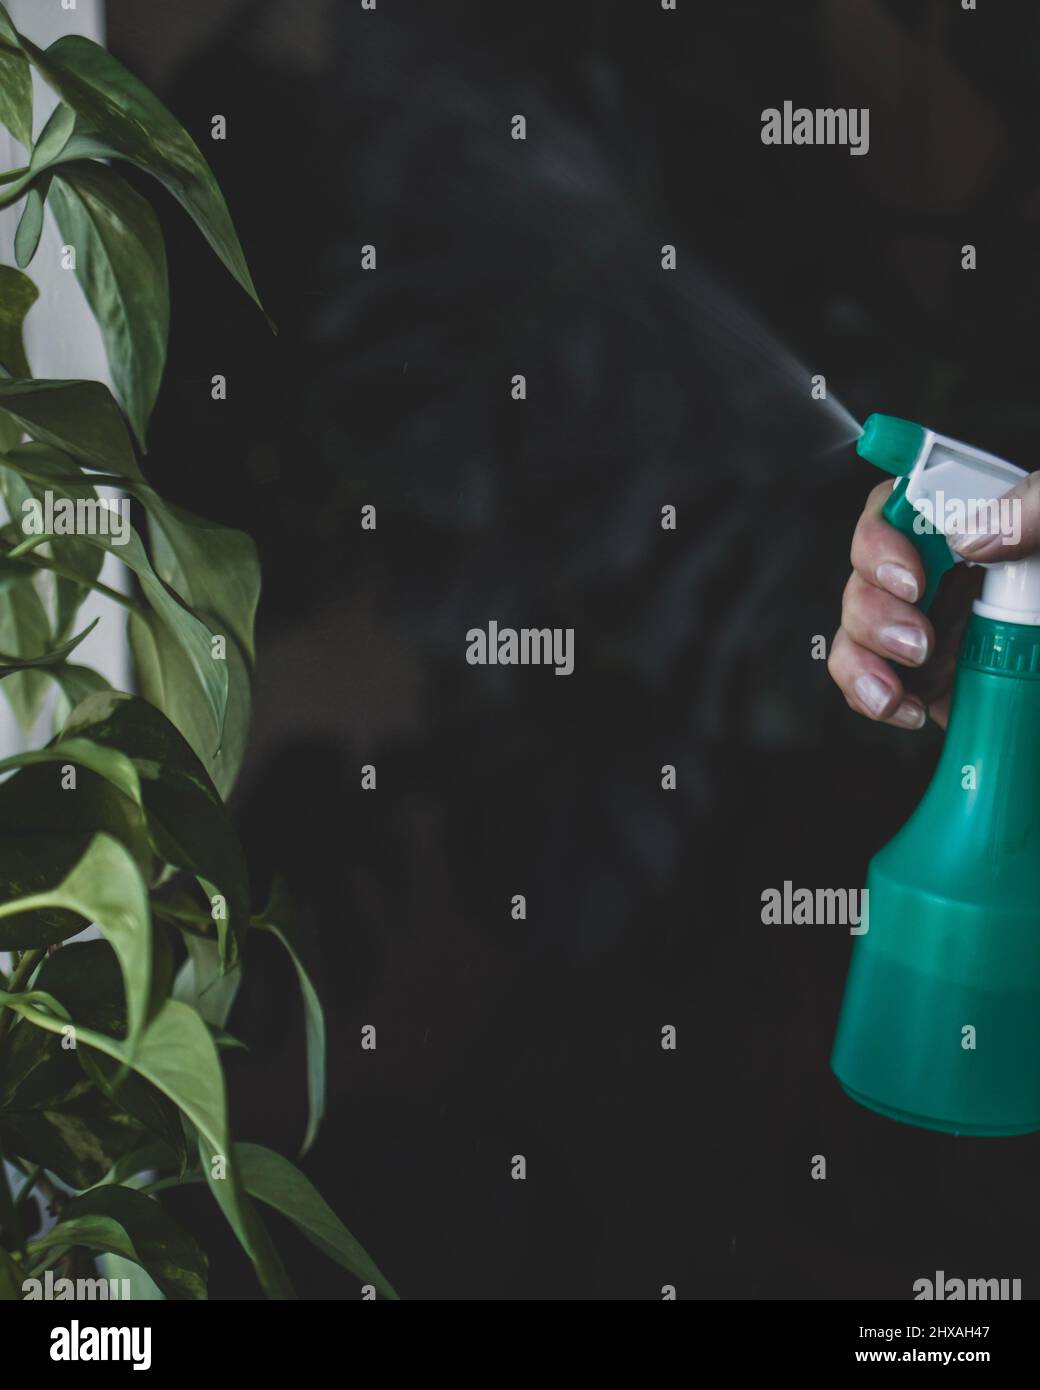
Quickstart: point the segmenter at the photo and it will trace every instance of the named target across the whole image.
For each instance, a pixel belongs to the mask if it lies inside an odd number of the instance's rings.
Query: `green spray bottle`
[[[867,875],[866,924],[856,938],[831,1060],[832,1069],[849,1096],[882,1115],[909,1124],[962,1135],[1007,1136],[1040,1130],[1040,558],[989,566],[960,650],[948,728],[938,766],[923,799],[899,833],[872,858]],[[957,559],[944,538],[977,508],[988,511],[993,531],[994,505],[1026,473],[1001,459],[892,416],[871,415],[856,449],[863,458],[898,477],[883,514],[918,546],[927,576],[921,607],[928,607],[943,574]]]

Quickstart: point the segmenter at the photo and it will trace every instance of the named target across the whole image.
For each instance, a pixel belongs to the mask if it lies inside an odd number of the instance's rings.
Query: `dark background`
[[[282,867],[298,900],[330,1025],[330,1118],[305,1168],[406,1299],[658,1298],[667,1283],[683,1298],[910,1298],[917,1277],[1021,1277],[1026,1298],[1040,1286],[1040,1213],[1034,1197],[1040,1138],[961,1140],[894,1125],[848,1102],[827,1068],[851,939],[841,927],[764,927],[759,914],[766,887],[860,887],[869,856],[897,830],[927,781],[940,736],[875,728],[849,713],[810,644],[835,629],[853,521],[874,479],[808,389],[816,371],[860,420],[873,409],[907,415],[1032,467],[1040,424],[1035,323],[1040,205],[1036,103],[1040,10],[1032,1],[902,0],[680,0],[673,14],[653,0],[380,0],[375,14],[351,0],[109,0],[110,45],[181,117],[215,165],[279,336],[273,339],[177,209],[164,205],[174,290],[172,356],[147,467],[167,496],[255,535],[265,571],[253,747],[234,801],[261,901],[273,867]],[[257,940],[234,1026],[251,1050],[230,1060],[236,1133],[294,1153],[304,1124],[301,1012],[283,959]],[[464,633],[490,621],[576,629],[576,673],[467,666]],[[870,152],[761,145],[761,110],[783,104],[870,107]],[[181,1204],[214,1243],[213,1297],[256,1297],[252,1275],[199,1193]],[[356,1297],[355,1282],[279,1228],[305,1297]],[[360,506],[378,506],[378,531],[360,531]],[[210,401],[212,374],[229,377],[228,401]],[[377,765],[378,792],[360,790],[362,763]],[[378,271],[360,270],[360,245],[377,245]],[[510,400],[512,373],[526,374],[529,400]],[[228,116],[227,142],[209,140],[214,113]],[[678,790],[660,790],[661,764],[678,767]],[[527,894],[528,921],[510,919],[512,894]],[[678,271],[661,271],[661,244],[677,246]],[[527,142],[508,138],[513,114],[527,116]],[[361,1052],[362,1025],[378,1028],[378,1051]],[[678,507],[678,530],[659,529],[663,504]],[[978,270],[959,268],[966,242],[978,246]],[[527,1181],[510,1179],[512,1155],[527,1156]],[[660,1049],[665,1024],[678,1028],[678,1051]],[[827,1181],[809,1178],[815,1154],[827,1157]]]

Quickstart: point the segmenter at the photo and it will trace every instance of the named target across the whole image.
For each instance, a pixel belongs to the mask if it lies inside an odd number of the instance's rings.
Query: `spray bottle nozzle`
[[[912,470],[921,453],[927,432],[919,425],[895,416],[873,413],[867,419],[857,446],[858,455],[879,468],[896,475],[904,475]]]
[[[894,416],[871,414],[856,447],[861,457],[899,478],[882,512],[887,520],[911,539],[921,556],[925,568],[926,588],[920,607],[927,609],[942,577],[961,558],[952,552],[945,538],[951,533],[995,532],[1000,526],[998,500],[1026,475],[1025,471],[998,457]],[[1040,558],[988,565],[982,600],[976,604],[976,612],[1006,621],[1040,626]]]

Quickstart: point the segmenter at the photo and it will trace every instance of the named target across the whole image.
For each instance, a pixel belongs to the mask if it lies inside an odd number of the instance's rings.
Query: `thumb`
[[[948,535],[948,543],[963,559],[985,564],[1006,563],[1040,553],[1040,471],[1023,479],[1002,497],[978,504],[977,515],[972,515],[973,506],[969,503],[963,529]]]

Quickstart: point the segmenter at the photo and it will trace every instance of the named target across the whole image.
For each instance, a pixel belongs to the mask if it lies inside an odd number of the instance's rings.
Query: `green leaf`
[[[129,433],[118,406],[108,389],[100,382],[14,379],[0,381],[0,408],[8,412],[34,439],[63,451],[88,467],[130,478],[141,479]]]
[[[96,1251],[117,1254],[145,1268],[168,1299],[206,1299],[207,1258],[197,1243],[155,1199],[129,1187],[103,1185],[70,1200],[63,1209],[62,1220],[44,1236],[29,1243],[33,1256],[46,1251],[81,1246]]]
[[[11,452],[18,453],[23,448],[22,444],[13,444],[9,450],[0,455],[0,491],[9,519],[0,529],[0,535],[4,535],[4,540],[14,543],[21,540],[22,536],[16,536],[17,523],[16,518],[22,516],[25,510],[25,503],[33,494],[31,485],[19,472],[7,463]],[[6,417],[10,424],[10,429],[21,437],[21,432],[10,417]],[[34,445],[30,447],[40,448],[44,446]],[[5,572],[8,564],[5,558]]]
[[[134,1053],[122,1042],[73,1021],[56,998],[37,989],[15,994],[0,992],[0,1007],[9,1007],[36,1026],[60,1035],[71,1022],[76,1032],[77,1046],[89,1046],[127,1065],[169,1097],[213,1147],[215,1153],[228,1154],[230,1143],[228,1131],[224,1080],[216,1047],[204,1022],[194,1010],[179,1001],[166,1000],[146,1028]]]
[[[219,526],[165,503],[145,481],[126,480],[123,485],[148,510],[155,576],[168,585],[212,635],[225,637],[225,661],[210,656],[212,648],[185,641],[176,621],[178,608],[164,603],[165,589],[144,587],[147,598],[156,600],[158,616],[133,614],[130,636],[141,692],[171,719],[203,762],[223,796],[228,795],[244,755],[250,715],[253,631],[261,577],[254,543],[244,533]],[[63,487],[71,496],[83,485],[84,477],[73,460],[59,449],[37,443],[14,448],[0,462],[19,475],[25,486]],[[106,538],[82,536],[76,543],[100,546],[128,562],[140,549],[137,542],[117,547]],[[95,475],[92,482],[112,481]],[[214,694],[225,702],[218,709]]]
[[[74,1087],[49,1105],[23,1110],[11,1109],[0,1113],[0,1137],[10,1150],[56,1174],[64,1182],[76,1188],[87,1187],[102,1180],[122,1155],[139,1144],[141,1131],[126,1113],[113,1106],[81,1073]]]
[[[46,455],[57,452],[40,443],[24,443],[0,458],[0,483],[10,516],[19,518],[15,533],[20,544],[36,533],[29,526],[29,517],[36,523],[46,517],[47,491],[57,500],[67,500],[77,506],[82,502],[90,507],[89,516],[100,516],[96,489],[82,481],[83,474],[76,473],[74,481],[62,480],[40,484],[25,467],[25,459],[31,461],[31,470],[39,470],[38,449]],[[48,542],[51,558],[76,575],[54,574],[50,586],[53,590],[54,632],[59,639],[68,636],[86,597],[99,579],[105,553],[72,534]],[[68,466],[75,467],[69,459]]]
[[[247,1143],[235,1143],[234,1150],[242,1183],[248,1193],[282,1213],[320,1250],[364,1283],[372,1284],[387,1299],[396,1299],[396,1293],[367,1253],[338,1218],[313,1185],[291,1162],[275,1152],[261,1146]]]
[[[214,631],[234,638],[251,666],[255,660],[254,623],[260,592],[260,565],[255,544],[248,534],[203,519],[164,501],[150,487],[137,484],[128,489],[148,511],[155,570]]]
[[[144,596],[169,640],[182,651],[184,660],[179,668],[178,681],[198,689],[206,703],[213,733],[213,742],[204,755],[211,759],[220,746],[228,700],[229,682],[228,661],[214,654],[213,633],[156,575],[135,528],[128,526],[123,536],[84,532],[76,536],[76,541],[112,554],[136,573]],[[47,661],[60,661],[73,647],[66,644],[45,654]],[[42,664],[44,657],[28,662],[11,661],[10,669]],[[3,399],[3,386],[12,384],[0,381],[0,399]],[[31,567],[35,562],[27,558],[21,562]],[[0,653],[0,676],[4,658]]]
[[[164,1295],[155,1282],[143,1268],[119,1256],[109,1252],[98,1256],[98,1270],[102,1277],[119,1281],[122,1288],[127,1291],[127,1298],[133,1302],[156,1301],[164,1301]]]
[[[0,5],[0,122],[6,126],[28,152],[32,146],[33,100],[31,74],[29,64],[19,45],[19,38],[5,10]]]
[[[167,1151],[174,1157],[181,1172],[186,1169],[189,1157],[179,1111],[172,1101],[137,1074],[123,1069],[115,1062],[88,1048],[76,1050],[83,1070],[100,1092],[116,1106],[123,1110],[163,1143]]]
[[[167,879],[153,891],[152,900],[154,917],[181,928],[187,934],[206,937],[210,932],[212,918],[210,909],[200,903],[197,896],[188,885],[181,881]]]
[[[255,617],[260,591],[260,568],[255,544],[247,534],[212,522],[165,502],[147,482],[110,475],[84,474],[79,465],[61,450],[39,443],[29,443],[10,449],[0,462],[21,480],[21,487],[37,498],[47,489],[75,498],[95,495],[91,485],[106,482],[121,486],[144,507],[148,515],[154,571],[216,634],[233,636],[253,663]],[[63,537],[63,554],[69,542]]]
[[[17,446],[0,458],[0,488],[10,516],[19,520],[0,530],[3,539],[21,543],[42,537],[48,494],[71,507],[89,506],[94,516],[101,505],[95,491],[69,458],[45,445],[30,443]],[[59,542],[48,541],[52,564],[57,558],[64,573],[48,575],[48,587],[52,595],[54,636],[60,641],[69,636],[82,603],[98,580],[105,553],[73,535],[61,535]],[[6,606],[15,610],[0,621],[0,644],[25,656],[48,646],[52,629],[32,587],[39,559],[12,561],[0,555],[0,587],[5,593],[15,587],[13,580],[26,580],[21,586],[26,592],[20,600],[11,593]],[[32,723],[32,713],[27,719],[16,706],[22,692],[10,689],[29,679],[35,682],[33,711],[47,688],[45,675],[11,680],[5,690],[25,729]],[[30,642],[19,642],[8,635],[13,621],[35,616]],[[62,469],[71,475],[56,480],[46,475],[53,466],[52,457],[62,461]],[[27,604],[32,604],[33,614],[21,613]]]
[[[177,975],[174,985],[173,996],[193,1006],[208,1024],[221,1030],[226,1023],[241,983],[241,970],[239,966],[224,972],[217,944],[190,932],[184,932],[183,937],[188,956]],[[156,907],[157,915],[162,910]]]
[[[62,662],[45,668],[45,675],[56,683],[64,696],[70,710],[90,695],[106,691],[112,688],[107,680],[91,668]]]
[[[68,106],[60,104],[55,107],[33,148],[28,168],[20,173],[15,172],[6,180],[0,199],[0,207],[10,204],[26,193],[32,231],[24,230],[20,225],[16,241],[16,256],[19,266],[24,267],[35,252],[43,222],[43,211],[53,167],[66,161],[69,157],[66,153],[76,125],[76,115]],[[19,250],[19,239],[24,244]]]
[[[29,190],[15,236],[14,247],[16,264],[22,269],[28,266],[35,256],[43,232],[45,207],[50,188],[50,176],[44,176]]]
[[[98,534],[81,536],[83,540],[110,552],[136,573],[143,593],[158,620],[186,657],[195,681],[205,699],[216,733],[214,745],[208,750],[210,757],[220,746],[228,697],[228,661],[214,657],[213,634],[156,576],[135,528],[130,527],[127,542],[116,546],[114,538]]]
[[[80,1062],[89,1049],[69,1049],[66,1041],[20,1020],[5,1038],[0,1057],[0,1136],[11,1151],[50,1170],[74,1187],[90,1186],[104,1177],[126,1152],[141,1146],[141,1131],[125,1110],[112,1104],[84,1075]],[[69,946],[43,963],[38,979],[58,982],[73,972],[53,967],[67,955],[80,973],[74,978],[77,998],[88,990],[91,1018],[117,1020],[125,1031],[125,1011],[121,973],[113,953],[104,941]],[[99,953],[104,953],[107,970],[102,978],[94,968]]]
[[[127,629],[140,693],[175,725],[198,756],[223,798],[228,796],[238,774],[244,756],[251,713],[251,680],[248,666],[236,643],[229,637],[226,645],[228,690],[222,734],[218,729],[212,710],[195,677],[190,660],[167,626],[153,613],[132,612]]]
[[[0,679],[15,671],[19,671],[59,664],[85,639],[97,624],[100,619],[95,619],[86,628],[70,640],[30,658],[23,658],[15,654],[5,654],[0,651]]]
[[[51,626],[45,607],[33,583],[33,574],[16,563],[3,567],[4,582],[0,590],[0,647],[22,659],[30,658],[46,651],[52,641]],[[2,685],[2,690],[10,705],[23,732],[29,734],[48,689],[47,679],[34,670],[9,673]],[[16,575],[21,575],[20,581],[5,582]]]
[[[51,138],[46,145],[38,143],[29,166],[0,175],[0,209],[17,202],[39,181],[66,165],[89,160],[105,160],[120,156],[118,152],[78,124],[60,148],[56,138]],[[62,106],[56,109],[63,115],[67,115],[69,108]]]
[[[211,1182],[220,1205],[244,1238],[265,1287],[273,1296],[290,1297],[292,1291],[270,1240],[240,1188],[232,1154],[228,1126],[224,1080],[215,1043],[200,1016],[187,1005],[172,999],[166,1001],[147,1027],[135,1053],[131,1055],[126,1045],[104,1034],[74,1023],[78,1047],[91,1047],[131,1067],[174,1102],[198,1132],[208,1177],[214,1173],[214,1157],[226,1158],[226,1177]],[[15,994],[0,991],[0,1006],[10,1008],[36,1026],[59,1035],[72,1020],[56,998],[38,989]]]
[[[51,113],[33,148],[30,164],[30,169],[34,172],[46,170],[61,157],[76,127],[76,113],[66,105],[58,104]]]
[[[32,987],[56,999],[66,1014],[84,1026],[121,1039],[126,1036],[126,1003],[121,966],[111,946],[103,938],[71,942],[43,959]],[[42,1049],[65,1069],[59,1074],[47,1066],[28,1077],[20,1073],[18,1084],[20,1106],[52,1099],[74,1081],[83,1081],[77,1050],[61,1048],[62,1039],[19,1020],[9,1035],[9,1039],[35,1038],[37,1048]],[[31,1080],[33,1100],[26,1101],[26,1087]]]
[[[144,507],[148,515],[155,573],[195,612],[206,619],[217,633],[232,636],[244,651],[251,666],[254,659],[254,624],[260,593],[260,568],[255,542],[245,533],[210,521],[167,502],[145,481],[108,476],[90,475],[89,482],[119,484]],[[27,444],[9,452],[3,462],[29,482],[59,485],[74,495],[76,486],[83,487],[86,477],[66,454],[39,444]]]
[[[85,767],[78,772],[75,795],[62,789],[60,773],[52,766],[27,766],[0,786],[0,902],[48,892],[72,871],[100,830],[121,842],[130,853],[146,881],[151,877],[153,855],[142,810],[104,779]],[[79,934],[84,928],[80,916],[65,909],[45,909],[0,919],[0,949],[22,949],[48,946]]]
[[[294,912],[285,884],[280,877],[275,877],[271,899],[264,913],[252,922],[255,926],[276,936],[288,953],[296,971],[304,1006],[306,1042],[309,1115],[307,1128],[300,1152],[302,1157],[308,1152],[316,1139],[324,1113],[326,1084],[326,1036],[324,1015],[320,999],[300,958]]]
[[[249,900],[248,873],[239,840],[223,802],[200,761],[170,721],[145,700],[110,691],[87,699],[72,714],[56,747],[65,747],[71,741],[86,740],[119,757],[125,754],[139,778],[139,796],[147,814],[152,843],[165,862],[193,874],[199,880],[214,887],[226,898],[227,914],[215,923],[225,967],[237,960],[248,928]],[[212,917],[207,926],[213,931]]]
[[[99,474],[85,475],[68,455],[46,444],[27,442],[11,449],[0,458],[0,482],[10,515],[21,519],[17,532],[20,543],[29,537],[28,525],[33,503],[38,517],[45,517],[48,492],[58,501],[83,502],[96,510],[99,500],[93,483]],[[54,575],[54,629],[58,637],[66,637],[88,592],[97,584],[105,553],[74,535],[61,535],[59,542],[50,542],[52,558],[56,555],[62,567],[76,577],[65,574]]]
[[[117,153],[84,127],[71,107],[60,102],[55,107],[32,148],[28,167],[14,170],[0,176],[0,208],[10,205],[27,193],[31,196],[34,189],[45,183],[49,185],[50,178],[57,167],[78,160],[108,158]],[[0,55],[4,49],[0,40]]]
[[[30,278],[12,267],[0,266],[0,363],[8,369],[15,378],[29,378],[31,374],[25,354],[23,342],[23,326],[25,318],[39,296],[39,290]],[[0,447],[8,447],[0,438]]]
[[[89,738],[70,737],[57,739],[43,749],[25,751],[0,760],[0,773],[16,768],[47,763],[65,763],[74,762],[90,768],[104,777],[138,805],[143,805],[140,783],[134,763],[117,750],[100,745]]]
[[[44,52],[23,37],[21,46],[43,76],[82,120],[85,126],[120,156],[158,179],[187,211],[231,274],[259,306],[260,302],[225,201],[210,168],[196,144],[168,109],[135,77],[106,50],[80,35],[62,36]]]
[[[128,1034],[127,1045],[131,1056],[144,1028],[151,994],[152,938],[147,888],[132,857],[120,842],[105,834],[97,834],[86,853],[67,876],[51,890],[0,904],[0,919],[20,913],[50,908],[70,911],[97,925],[119,958],[127,999]]]
[[[0,1054],[0,1112],[11,1110],[38,1109],[46,1106],[82,1082],[82,1076],[69,1051],[62,1050],[59,1039],[18,1021],[5,1037],[3,1050]],[[117,982],[121,994],[122,984],[116,967]]]
[[[104,1178],[104,1182],[139,1187],[144,1176],[157,1171],[178,1167],[182,1177],[185,1165],[160,1141],[152,1140],[120,1157]],[[176,1111],[179,1118],[180,1112]]]
[[[165,368],[169,324],[169,292],[166,254],[161,230],[153,209],[115,171],[99,163],[80,162],[64,166],[51,187],[50,203],[65,243],[76,247],[76,273],[100,328],[115,389],[142,448]]]
[[[160,1141],[164,1164],[174,1162],[183,1173],[189,1156],[178,1106],[146,1080],[91,1048],[65,1049],[64,1039],[20,1021],[8,1035],[0,1060],[0,1123],[14,1111],[28,1112],[38,1144],[30,1156],[79,1186],[90,1186],[104,1178],[114,1181],[107,1164],[119,1169],[144,1142],[156,1148],[129,1120]],[[124,1038],[127,1033],[127,1011],[120,963],[107,941],[76,941],[44,959],[35,987],[57,999],[70,1016],[110,1037]],[[85,1118],[94,1136],[70,1149],[71,1130],[63,1126],[70,1109]],[[86,1080],[96,1090],[91,1109],[85,1109],[86,1101],[75,1101],[85,1090]],[[157,987],[165,988],[161,967],[155,971]],[[69,1178],[70,1160],[78,1165],[78,1177]],[[107,1136],[107,1146],[98,1155],[99,1136]],[[54,1163],[55,1154],[66,1164],[64,1169]],[[54,1128],[53,1137],[46,1133],[48,1123]]]
[[[206,1136],[199,1134],[199,1151],[202,1171],[213,1195],[253,1265],[262,1287],[269,1297],[279,1299],[293,1299],[295,1295],[291,1282],[267,1229],[243,1187],[234,1150],[216,1150]],[[222,1160],[223,1177],[218,1175],[218,1165],[213,1161],[219,1156]]]

